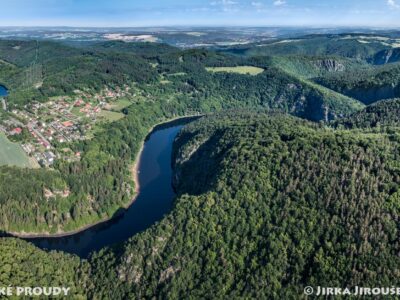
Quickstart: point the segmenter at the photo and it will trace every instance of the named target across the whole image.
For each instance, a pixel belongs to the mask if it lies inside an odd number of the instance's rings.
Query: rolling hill
[[[50,286],[67,282],[76,298],[102,299],[176,299],[190,297],[194,299],[224,298],[289,299],[302,298],[304,286],[395,286],[400,284],[398,273],[400,244],[398,238],[399,195],[400,178],[398,156],[400,152],[399,99],[379,100],[398,96],[399,64],[386,58],[396,39],[371,35],[315,35],[293,39],[231,48],[220,51],[205,49],[184,50],[160,44],[129,44],[116,42],[71,46],[50,42],[0,41],[0,82],[10,88],[9,104],[13,107],[21,107],[33,101],[47,101],[51,95],[75,95],[75,89],[83,90],[91,97],[100,89],[127,86],[133,90],[122,110],[124,118],[102,125],[89,139],[68,144],[72,150],[81,153],[81,158],[72,162],[59,160],[52,169],[44,168],[33,170],[9,166],[0,166],[0,229],[5,236],[10,232],[54,233],[73,230],[111,216],[133,198],[133,185],[130,168],[149,129],[161,121],[188,114],[207,114],[202,118],[185,126],[175,140],[173,153],[174,183],[177,194],[173,209],[162,220],[123,243],[108,247],[84,259],[58,252],[42,251],[26,242],[8,237],[0,238],[0,281],[6,285],[28,284]],[[51,201],[45,197],[45,190],[67,192]],[[390,64],[380,65],[383,57]]]
[[[285,115],[231,111],[201,119],[185,127],[176,139],[174,154],[175,184],[178,194],[174,208],[162,221],[124,243],[93,254],[89,261],[78,262],[74,257],[34,249],[26,243],[8,239],[1,240],[3,246],[13,250],[18,255],[6,257],[10,264],[20,261],[20,252],[31,251],[33,268],[23,275],[15,271],[7,282],[20,282],[21,278],[36,278],[50,284],[58,281],[58,276],[37,276],[35,268],[46,261],[51,269],[54,265],[54,256],[59,256],[57,263],[64,270],[63,277],[73,278],[74,294],[84,294],[90,298],[112,299],[141,298],[179,298],[189,295],[196,299],[229,297],[236,298],[302,298],[304,286],[331,285],[353,286],[358,285],[383,286],[398,284],[397,273],[399,244],[397,222],[399,211],[399,183],[397,156],[400,144],[391,131],[375,132],[369,128],[348,130],[334,129]],[[0,274],[7,273],[7,265],[1,265]],[[8,251],[0,253],[4,258]]]

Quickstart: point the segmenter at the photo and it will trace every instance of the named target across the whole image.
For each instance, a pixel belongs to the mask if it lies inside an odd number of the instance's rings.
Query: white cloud
[[[252,4],[251,5],[254,7],[262,7],[263,5],[263,3],[254,1],[250,3]]]
[[[287,2],[284,0],[278,0],[274,1],[273,5],[276,6],[281,6],[286,5]],[[392,1],[394,0],[390,0],[388,1]]]
[[[237,2],[230,0],[222,0],[222,3],[225,5],[233,5],[237,4]]]
[[[220,5],[226,6],[235,5],[237,4],[237,2],[230,0],[222,0],[218,1],[213,1],[209,4],[213,6]]]
[[[214,1],[210,2],[210,5],[213,6],[220,6],[222,11],[226,12],[230,12],[237,11],[237,6],[238,2],[231,0],[220,0],[218,1]]]
[[[400,4],[397,3],[396,0],[387,0],[387,3],[389,7],[394,8],[400,8]]]

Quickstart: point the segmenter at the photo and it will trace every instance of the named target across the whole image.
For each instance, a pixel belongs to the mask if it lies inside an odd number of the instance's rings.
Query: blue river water
[[[8,94],[8,91],[7,90],[4,86],[0,85],[0,97],[5,96],[9,95]]]
[[[147,138],[140,158],[139,173],[140,192],[134,203],[126,210],[111,220],[70,236],[50,238],[42,238],[24,239],[43,249],[54,250],[59,250],[70,253],[76,254],[84,258],[88,256],[92,251],[100,250],[102,248],[128,239],[135,234],[144,230],[160,220],[167,213],[171,210],[175,194],[172,185],[172,169],[171,165],[173,141],[186,120],[178,123],[174,122],[155,129]]]

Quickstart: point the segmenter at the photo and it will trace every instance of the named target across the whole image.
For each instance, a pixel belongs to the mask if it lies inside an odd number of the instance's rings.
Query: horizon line
[[[400,25],[353,25],[349,24],[347,25],[343,24],[337,25],[294,25],[240,25],[220,25],[203,24],[193,25],[176,24],[178,25],[145,25],[111,26],[105,25],[101,26],[91,25],[74,26],[70,25],[0,25],[0,28],[78,28],[100,28],[105,29],[109,28],[113,29],[138,28],[182,28],[186,27],[197,28],[311,28],[322,29],[349,28],[372,29],[380,28],[400,30]]]

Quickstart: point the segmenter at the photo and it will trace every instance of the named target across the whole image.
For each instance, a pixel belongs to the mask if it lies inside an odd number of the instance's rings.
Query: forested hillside
[[[383,65],[393,63],[400,62],[400,48],[397,48],[393,49],[383,50],[374,55],[374,56],[371,60],[372,63],[376,65]]]
[[[7,166],[0,167],[0,231],[6,236],[10,233],[60,233],[76,229],[113,216],[116,211],[130,202],[135,194],[131,169],[142,142],[155,124],[180,116],[202,114],[206,116],[184,127],[174,142],[173,159],[173,184],[177,193],[172,211],[156,224],[126,241],[94,253],[86,260],[62,253],[42,251],[28,243],[14,238],[0,238],[0,283],[6,285],[69,285],[77,298],[102,299],[181,299],[190,297],[194,299],[250,298],[261,299],[302,299],[304,286],[399,286],[399,220],[400,152],[399,99],[376,101],[398,96],[399,66],[394,57],[382,66],[380,58],[389,47],[373,36],[330,36],[310,36],[294,40],[270,42],[261,46],[249,45],[217,51],[206,49],[181,50],[167,45],[112,42],[74,46],[48,42],[0,41],[0,82],[9,88],[7,102],[11,109],[20,108],[35,101],[47,102],[51,96],[83,95],[93,99],[99,91],[127,91],[119,120],[95,124],[90,136],[67,144],[73,153],[79,153],[79,158],[72,161],[57,160],[51,168],[25,169]],[[257,74],[247,74],[243,69],[257,69]]]
[[[104,124],[93,134],[93,138],[68,145],[72,151],[82,153],[79,162],[57,161],[53,170],[44,169],[35,171],[0,166],[1,185],[5,191],[0,199],[0,229],[16,233],[58,233],[72,230],[112,216],[117,209],[128,204],[134,195],[134,187],[129,169],[149,128],[161,121],[188,114],[204,113],[236,108],[261,109],[285,112],[314,121],[328,121],[362,109],[362,103],[321,86],[265,57],[241,58],[204,49],[183,50],[160,44],[131,44],[112,42],[76,47],[50,42],[22,41],[0,41],[0,61],[5,67],[0,70],[0,82],[9,88],[8,104],[10,108],[19,108],[34,101],[47,102],[50,96],[77,95],[77,90],[86,93],[89,98],[104,89],[117,89],[132,90],[127,96],[130,103],[123,111],[125,119],[108,124]],[[304,58],[299,58],[303,65],[308,64],[314,68],[315,75],[341,69],[340,64],[327,59],[315,59],[310,62],[304,62]],[[236,73],[210,72],[205,67],[231,67],[252,66],[260,68],[262,72],[255,76]],[[287,65],[301,66],[294,57],[290,62],[286,59]],[[357,64],[343,59],[345,65],[351,68]]]
[[[350,116],[346,118],[341,119],[334,122],[335,126],[339,127],[352,128],[374,128],[378,130],[387,130],[392,127],[400,127],[400,99],[391,99],[389,100],[383,100],[366,107],[365,109]]]
[[[368,128],[351,130],[333,129],[284,115],[233,111],[201,119],[186,126],[175,143],[175,184],[178,194],[175,206],[169,215],[157,224],[123,244],[94,254],[89,260],[90,268],[83,263],[74,267],[78,272],[78,292],[87,280],[91,283],[83,288],[89,298],[114,299],[139,298],[181,298],[189,295],[196,299],[229,297],[264,298],[302,298],[305,285],[342,286],[366,285],[371,286],[390,286],[398,284],[397,267],[400,262],[397,254],[400,246],[398,240],[398,188],[399,184],[398,157],[400,145],[396,130],[376,132]],[[12,240],[3,240],[5,244],[16,243]]]
[[[251,45],[235,46],[225,50],[235,54],[250,56],[298,55],[317,56],[323,55],[332,56],[330,55],[359,59],[369,59],[378,52],[383,50],[390,49],[390,44],[384,44],[381,39],[375,39],[373,35],[342,34],[336,35],[332,34],[326,35],[311,35],[297,38],[285,39],[279,39],[275,41]],[[370,39],[364,40],[365,37]]]
[[[229,106],[252,107],[267,107],[291,113],[315,120],[324,119],[325,106],[331,108],[332,112],[330,118],[355,111],[362,107],[356,101],[302,82],[295,76],[290,76],[284,71],[278,71],[276,65],[270,63],[268,59],[243,59],[216,53],[209,50],[190,50],[184,51],[164,45],[142,45],[110,42],[79,48],[48,42],[0,41],[0,60],[8,64],[9,71],[2,70],[0,74],[0,82],[9,87],[10,93],[10,105],[25,104],[33,100],[47,101],[48,97],[75,93],[76,89],[98,91],[106,86],[115,87],[133,83],[139,84],[143,90],[151,84],[153,88],[166,90],[164,97],[172,93],[184,93],[193,100],[213,97],[214,106],[221,107],[224,103],[236,101]],[[206,71],[204,67],[248,65],[247,64],[265,68],[266,72],[254,77],[232,74],[212,74]],[[330,67],[316,64],[314,68],[321,69]],[[296,84],[297,89],[291,89]],[[226,83],[226,76],[230,82]],[[335,106],[335,102],[341,103]]]
[[[88,271],[89,265],[87,262],[81,261],[76,257],[61,253],[54,252],[50,253],[40,250],[24,241],[10,238],[0,238],[0,282],[3,287],[19,287],[30,286],[37,287],[70,287],[71,291],[70,295],[74,295],[75,299],[87,299],[87,291],[91,284],[88,280]]]
[[[315,80],[317,83],[327,87],[340,93],[356,99],[366,104],[370,104],[383,99],[395,98],[400,96],[400,87],[399,83],[400,73],[400,65],[396,63],[378,67],[370,70],[354,70],[349,72],[330,74],[324,77],[320,77]]]
[[[399,50],[397,40],[389,35],[342,34],[338,35],[314,35],[293,39],[280,40],[258,44],[232,47],[220,51],[235,54],[239,57],[251,57],[256,59],[262,56],[267,56],[270,64],[288,73],[314,82],[338,93],[360,101],[367,105],[380,100],[399,97],[398,79],[399,75]]]
[[[308,79],[327,76],[331,74],[341,74],[349,72],[362,71],[369,71],[373,69],[373,66],[364,61],[341,57],[335,56],[314,56],[297,55],[293,56],[270,56],[266,59],[271,65],[293,75]],[[257,58],[253,59],[257,61]]]
[[[94,258],[95,270],[101,274],[113,267],[115,271],[106,278],[95,277],[102,287],[101,293],[105,297],[118,288],[121,297],[128,295],[143,297],[180,298],[188,294],[196,298],[242,297],[261,298],[301,298],[303,285],[346,286],[362,285],[381,286],[397,284],[398,246],[398,190],[399,178],[397,158],[400,144],[392,133],[378,134],[368,131],[346,131],[326,129],[291,117],[258,115],[235,112],[230,115],[221,115],[203,119],[187,126],[180,134],[175,149],[178,195],[173,212],[158,225],[134,238],[118,250],[107,251]],[[104,259],[109,263],[103,266]]]

